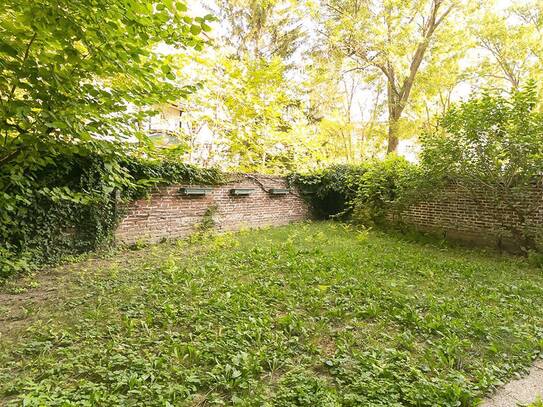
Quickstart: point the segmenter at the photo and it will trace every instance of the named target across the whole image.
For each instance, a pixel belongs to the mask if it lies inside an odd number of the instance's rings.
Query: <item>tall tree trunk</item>
[[[453,4],[440,16],[438,16],[439,9],[443,4],[445,0],[433,0],[431,12],[423,27],[422,34],[422,39],[419,43],[410,64],[409,73],[405,78],[401,87],[397,86],[396,75],[392,63],[388,59],[386,65],[377,65],[387,77],[388,89],[389,125],[387,154],[396,152],[398,144],[398,132],[399,121],[406,106],[409,100],[412,88],[418,71],[428,48],[431,39],[435,31],[451,11],[453,7]]]
[[[399,131],[399,118],[393,117],[389,117],[388,130],[388,135],[387,154],[396,153],[399,141],[398,135]]]
[[[399,123],[403,110],[403,104],[399,97],[398,93],[395,88],[393,83],[389,80],[388,83],[388,92],[387,96],[388,102],[388,134],[387,155],[396,152],[399,141]],[[390,79],[394,79],[392,75]]]

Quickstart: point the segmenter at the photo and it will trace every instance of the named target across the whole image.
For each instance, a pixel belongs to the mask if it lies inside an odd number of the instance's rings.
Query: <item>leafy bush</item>
[[[410,163],[403,158],[392,155],[383,160],[374,160],[358,165],[348,166],[344,165],[327,168],[314,173],[305,175],[295,174],[290,176],[290,181],[300,189],[310,200],[318,215],[325,218],[334,217],[348,218],[366,224],[380,223],[388,213],[394,213],[412,198],[414,187],[420,183],[418,166]]]
[[[509,235],[522,244],[526,251],[537,248],[540,231],[532,226],[531,220],[540,204],[541,191],[543,187],[543,114],[536,109],[538,98],[534,84],[530,84],[523,90],[515,92],[509,97],[489,92],[452,108],[440,121],[440,126],[422,138],[423,149],[421,162],[425,175],[437,182],[452,182],[469,197],[476,201],[482,198],[499,209],[498,213],[508,213],[513,216],[496,216],[496,220],[502,232]],[[527,195],[537,190],[535,199]]]
[[[397,220],[401,209],[415,198],[413,193],[416,189],[421,187],[421,180],[418,176],[419,170],[417,166],[400,157],[390,156],[383,160],[373,161],[358,181],[358,188],[356,196],[351,202],[353,210],[353,218],[359,222],[365,224],[381,223],[387,218],[393,217]]]
[[[359,187],[356,181],[367,170],[365,165],[336,165],[306,174],[292,174],[288,177],[290,183],[298,188],[305,197],[309,199],[318,217],[323,218],[346,216],[350,215],[350,203],[355,197]]]
[[[194,90],[194,86],[180,84],[170,66],[171,57],[154,52],[156,45],[165,43],[172,47],[202,49],[204,42],[199,33],[212,29],[208,24],[210,16],[192,18],[188,16],[188,6],[184,1],[158,0],[147,6],[132,0],[54,1],[4,0],[0,9],[0,64],[2,72],[0,80],[0,277],[28,268],[32,263],[45,264],[56,262],[64,253],[76,253],[94,248],[108,239],[117,215],[113,194],[116,189],[135,196],[171,174],[171,182],[211,179],[214,173],[197,176],[198,170],[181,164],[138,164],[130,158],[136,149],[148,141],[139,129],[143,120],[152,113],[153,106],[181,99]]]

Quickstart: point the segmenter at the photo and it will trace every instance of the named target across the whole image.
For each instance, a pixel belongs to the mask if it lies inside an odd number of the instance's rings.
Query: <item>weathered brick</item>
[[[475,194],[468,196],[451,185],[445,188],[436,198],[415,204],[403,211],[401,215],[402,221],[420,230],[440,233],[453,238],[480,244],[495,244],[499,239],[504,244],[514,247],[515,242],[508,230],[509,226],[520,226],[519,218],[515,213],[506,207],[497,207],[482,194]],[[519,208],[536,208],[527,220],[527,226],[533,230],[540,230],[543,226],[543,195],[541,190],[535,187],[527,190],[522,202],[517,203]]]
[[[258,175],[239,176],[240,179],[228,184],[216,187],[205,197],[185,197],[179,193],[179,189],[190,185],[163,186],[153,190],[150,197],[129,204],[124,209],[127,213],[116,230],[115,236],[117,241],[129,244],[140,240],[159,241],[164,238],[178,238],[191,234],[201,222],[205,213],[211,208],[216,207],[213,217],[218,230],[229,231],[247,227],[268,226],[277,226],[310,218],[310,211],[308,205],[296,192],[283,196],[270,196],[259,183],[267,190],[271,188],[286,188],[287,184],[284,178]],[[253,194],[245,197],[232,197],[229,191],[234,188],[254,188]],[[251,177],[256,177],[257,181]]]

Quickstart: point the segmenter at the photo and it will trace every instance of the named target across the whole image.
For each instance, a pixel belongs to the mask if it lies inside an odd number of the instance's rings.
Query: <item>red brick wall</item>
[[[506,207],[498,207],[483,195],[470,195],[452,185],[447,187],[433,198],[418,203],[411,206],[401,214],[401,221],[420,230],[439,233],[448,238],[465,241],[481,245],[500,245],[514,249],[518,244],[504,225],[521,226],[515,213]],[[533,208],[533,212],[526,222],[529,228],[535,231],[543,229],[543,191],[535,187],[531,190],[526,192],[524,199],[519,205],[523,205],[527,208]]]
[[[141,240],[156,242],[165,238],[177,238],[189,235],[200,225],[208,209],[215,208],[213,218],[219,231],[231,231],[246,227],[257,227],[282,225],[310,218],[309,207],[295,190],[287,195],[273,196],[263,190],[274,188],[288,188],[284,178],[258,175],[252,176],[238,175],[229,184],[214,187],[206,196],[191,197],[182,195],[179,190],[187,185],[159,187],[147,198],[132,203],[122,209],[126,214],[115,232],[116,241],[129,244]],[[229,194],[232,188],[254,188],[252,195],[236,197]]]

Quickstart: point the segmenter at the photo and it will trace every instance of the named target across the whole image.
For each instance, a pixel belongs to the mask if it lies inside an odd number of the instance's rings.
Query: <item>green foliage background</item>
[[[439,199],[440,191],[450,185],[475,202],[483,201],[491,204],[496,210],[489,214],[496,223],[494,232],[500,239],[514,239],[522,252],[529,254],[542,251],[543,234],[536,218],[539,209],[543,179],[543,115],[537,108],[539,99],[535,84],[531,83],[524,88],[512,92],[508,95],[487,91],[453,107],[440,118],[437,126],[428,130],[422,140],[421,163],[413,164],[402,158],[390,155],[384,160],[371,160],[359,165],[335,166],[304,175],[298,174],[291,176],[291,181],[305,191],[319,216],[324,218],[335,217],[349,218],[366,225],[401,223],[401,210],[420,199]]]
[[[169,162],[142,161],[133,157],[154,157],[151,144],[141,129],[142,120],[153,114],[153,106],[179,100],[195,89],[195,83],[180,83],[170,66],[171,58],[155,51],[158,46],[165,45],[178,50],[191,49],[198,53],[206,43],[200,33],[210,30],[211,16],[189,17],[189,6],[182,0],[158,0],[146,2],[130,0],[5,0],[0,9],[0,277],[40,265],[54,263],[67,254],[74,254],[97,248],[110,239],[117,217],[115,193],[119,192],[126,199],[141,196],[149,187],[161,182],[212,182],[219,173],[213,170],[198,171],[195,167]]]

